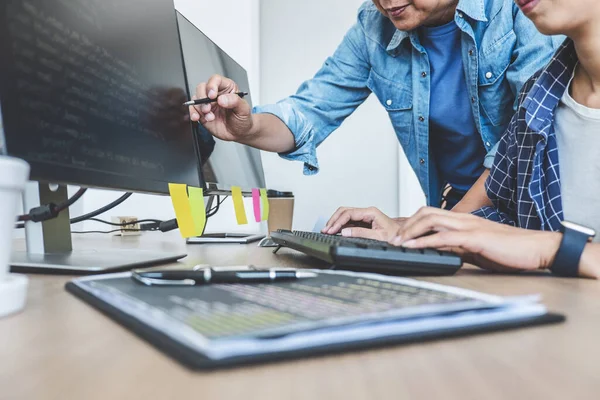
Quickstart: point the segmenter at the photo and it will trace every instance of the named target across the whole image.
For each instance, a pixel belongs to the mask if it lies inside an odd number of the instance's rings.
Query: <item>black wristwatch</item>
[[[565,277],[577,277],[579,272],[579,265],[582,254],[587,243],[595,237],[596,233],[593,229],[566,221],[562,221],[561,230],[563,237],[558,251],[553,264],[550,269],[554,274]]]

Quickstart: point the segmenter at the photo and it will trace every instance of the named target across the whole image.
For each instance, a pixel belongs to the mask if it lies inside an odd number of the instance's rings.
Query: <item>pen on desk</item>
[[[189,106],[207,104],[214,102],[216,102],[219,96],[216,96],[218,97],[214,99],[206,98],[194,100],[191,100],[182,104],[185,106]],[[250,93],[244,92],[236,92],[236,93],[239,97],[243,98],[249,94]]]
[[[216,271],[210,268],[198,270],[174,270],[152,271],[136,271],[132,272],[132,279],[149,286],[155,285],[166,286],[191,286],[224,283],[266,283],[311,278],[317,277],[317,274],[309,271],[300,271],[285,269],[251,270],[227,271]]]

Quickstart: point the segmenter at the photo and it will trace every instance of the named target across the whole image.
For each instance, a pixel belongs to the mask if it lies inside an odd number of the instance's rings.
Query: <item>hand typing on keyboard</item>
[[[392,219],[375,207],[365,208],[356,208],[340,207],[333,215],[322,230],[322,233],[329,234],[336,234],[341,232],[342,236],[372,239],[389,242],[401,233],[404,223],[404,219]]]
[[[392,240],[393,245],[413,249],[428,248],[450,250],[462,256],[464,260],[486,269],[498,272],[515,272],[527,270],[541,270],[550,268],[560,244],[561,234],[557,232],[528,230],[494,222],[474,215],[452,212],[429,207],[422,209],[407,221],[401,236]],[[600,278],[600,269],[594,270],[594,264],[590,262],[594,253],[593,244],[588,244],[587,262],[583,257],[579,271],[581,277]],[[600,254],[600,245],[598,245],[596,254]],[[431,235],[423,236],[432,231]],[[598,261],[595,266],[600,267]]]

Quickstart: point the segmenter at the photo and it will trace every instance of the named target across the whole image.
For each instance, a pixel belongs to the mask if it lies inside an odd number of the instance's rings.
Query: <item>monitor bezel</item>
[[[207,189],[202,170],[202,163],[196,129],[190,121],[189,133],[192,137],[198,175],[198,182],[170,182],[145,178],[106,171],[85,170],[74,166],[58,165],[53,163],[29,160],[17,154],[11,154],[6,135],[7,129],[12,129],[10,119],[7,121],[4,117],[7,105],[3,105],[0,95],[0,118],[2,122],[0,126],[0,154],[21,158],[30,165],[30,180],[45,183],[72,185],[87,188],[93,188],[151,194],[169,195],[169,183],[182,183]],[[182,71],[184,79],[185,91],[189,94],[188,85],[180,34],[177,18],[177,11],[174,6],[172,15],[176,25],[181,61]],[[0,54],[9,54],[7,49],[8,41],[0,41]],[[6,27],[0,27],[0,33],[7,36]],[[4,73],[4,68],[0,64],[0,73]],[[0,87],[0,93],[5,92],[5,88]],[[0,85],[4,86],[4,80],[0,79]]]
[[[226,53],[221,47],[180,11],[176,9],[176,16],[180,38],[180,43],[184,69],[186,82],[187,83],[186,87],[188,95],[191,99],[190,87],[186,68],[184,51],[181,36],[181,31],[179,27],[179,21],[177,17],[180,17],[186,21],[197,30],[209,41],[217,48],[224,53]],[[227,195],[231,194],[231,187],[236,186],[226,182],[208,182],[205,180],[202,163],[200,166],[200,171],[204,185],[205,193],[212,195]],[[245,187],[241,186],[243,197],[252,197],[251,187]],[[194,134],[198,137],[199,133],[199,128],[198,123],[193,123]],[[244,71],[249,81],[247,68],[245,68],[234,59],[234,60]],[[267,181],[264,175],[264,168],[261,161],[261,167],[263,170],[263,180]]]

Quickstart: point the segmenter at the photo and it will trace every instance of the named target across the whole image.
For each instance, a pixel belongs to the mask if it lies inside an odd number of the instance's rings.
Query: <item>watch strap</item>
[[[579,274],[579,265],[582,254],[590,236],[582,232],[566,227],[563,228],[563,237],[558,251],[553,264],[550,269],[555,274],[564,277],[577,277]]]

